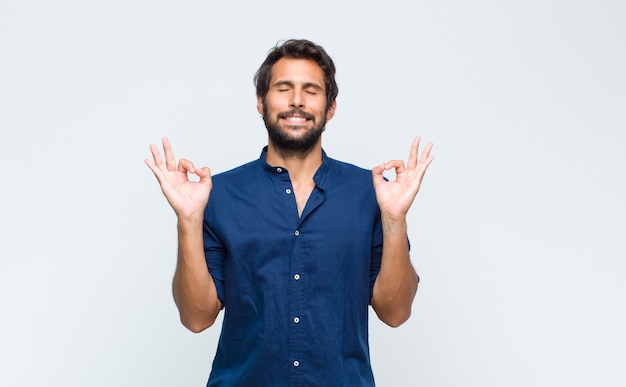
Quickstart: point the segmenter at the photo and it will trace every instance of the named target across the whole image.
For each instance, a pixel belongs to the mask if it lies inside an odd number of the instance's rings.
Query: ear
[[[263,115],[263,100],[261,96],[257,96],[257,110],[259,114]]]
[[[336,110],[336,106],[337,106],[336,100],[334,100],[331,104],[327,112],[326,113],[326,119],[327,121],[331,120],[334,116]]]

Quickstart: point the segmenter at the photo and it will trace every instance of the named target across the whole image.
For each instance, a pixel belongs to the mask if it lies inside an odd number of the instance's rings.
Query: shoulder
[[[351,173],[364,173],[369,174],[370,170],[360,167],[350,163],[338,160],[328,157],[327,159],[332,166],[342,171],[345,171]]]
[[[217,200],[221,201],[225,200],[229,201],[243,195],[251,195],[259,184],[262,173],[262,168],[257,160],[252,161],[227,171],[221,172],[212,176],[212,188],[209,203],[213,203]]]
[[[375,194],[372,181],[372,176],[371,171],[347,162],[336,160],[325,156],[324,161],[327,165],[325,173],[316,182],[321,188],[325,189],[327,194],[332,195],[337,194],[352,197],[361,197],[375,203]]]
[[[247,163],[226,171],[215,174],[212,178],[213,182],[216,183],[222,184],[231,182],[235,182],[242,179],[247,179],[257,174],[260,167],[258,160],[254,160]]]
[[[328,162],[329,167],[328,172],[331,178],[335,178],[346,179],[353,181],[366,181],[367,183],[371,183],[371,171],[367,169],[357,166],[353,164],[326,157],[325,161]]]

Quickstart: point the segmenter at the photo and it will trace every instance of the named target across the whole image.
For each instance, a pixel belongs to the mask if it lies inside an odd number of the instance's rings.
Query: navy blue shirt
[[[206,261],[224,309],[223,326],[208,386],[374,386],[368,343],[368,309],[375,280],[379,271],[382,251],[382,227],[370,171],[331,159],[323,151],[323,162],[314,176],[315,186],[300,217],[288,171],[283,167],[267,165],[265,148],[259,159],[213,177],[213,187],[205,213],[204,240]]]

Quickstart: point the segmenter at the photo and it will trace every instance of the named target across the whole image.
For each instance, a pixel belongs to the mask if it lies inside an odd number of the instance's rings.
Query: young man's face
[[[272,143],[277,147],[296,152],[307,152],[318,142],[325,127],[326,121],[331,119],[334,115],[336,103],[334,101],[330,107],[326,110],[326,94],[323,70],[313,61],[305,59],[282,58],[273,65],[268,92],[264,101],[258,96],[257,109],[263,116]]]

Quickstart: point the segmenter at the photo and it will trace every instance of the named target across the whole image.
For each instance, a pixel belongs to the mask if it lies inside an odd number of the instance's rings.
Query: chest
[[[315,187],[313,180],[308,183],[304,184],[297,185],[299,184],[292,184],[297,208],[298,217],[301,217],[303,212],[310,197]]]

